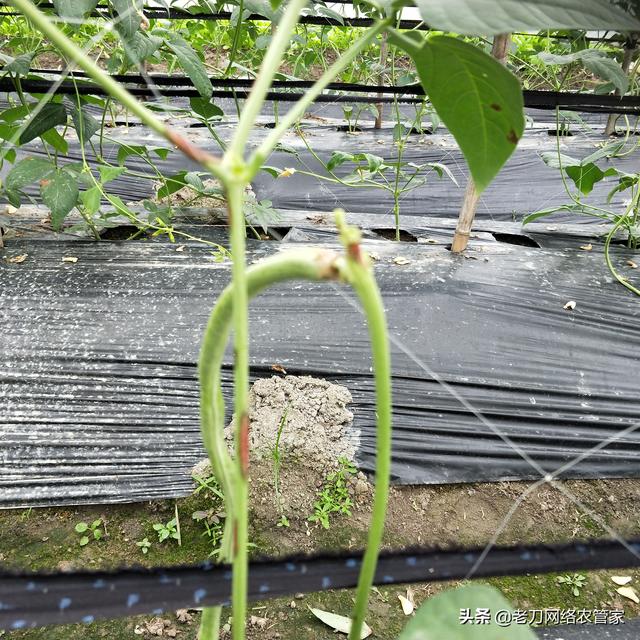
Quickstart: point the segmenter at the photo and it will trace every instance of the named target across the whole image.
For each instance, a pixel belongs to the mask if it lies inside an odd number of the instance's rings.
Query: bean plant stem
[[[389,492],[391,459],[392,402],[391,395],[391,368],[387,326],[384,308],[368,257],[359,249],[359,238],[350,240],[349,235],[353,235],[355,229],[345,226],[341,213],[337,213],[337,220],[347,252],[352,258],[346,262],[342,275],[353,287],[360,301],[368,326],[372,355],[376,394],[376,461],[374,497],[371,522],[367,539],[367,545],[357,587],[351,627],[348,640],[359,640],[368,604],[369,595],[372,586],[383,536]]]
[[[231,158],[240,158],[244,153],[245,147],[253,126],[263,104],[279,66],[286,48],[290,43],[291,35],[299,18],[300,13],[306,4],[307,0],[290,0],[290,1],[273,37],[249,96],[244,104],[235,133],[227,149]]]
[[[233,489],[234,495],[234,508],[232,513],[233,551],[232,601],[233,609],[232,635],[234,640],[243,640],[245,632],[247,605],[248,558],[248,486],[249,436],[248,398],[249,380],[249,358],[248,295],[246,277],[245,250],[246,230],[243,210],[245,183],[239,180],[228,185],[226,193],[231,231],[232,273],[234,288],[233,324],[234,328],[234,389],[236,473]]]

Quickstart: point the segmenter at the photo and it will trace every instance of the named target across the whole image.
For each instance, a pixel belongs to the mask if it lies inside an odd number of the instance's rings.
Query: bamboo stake
[[[637,46],[637,40],[631,38],[625,42],[623,59],[621,66],[622,70],[625,75],[629,75],[633,59]],[[616,114],[610,114],[607,123],[604,133],[607,136],[613,136],[616,132],[616,123],[619,116]],[[616,91],[616,95],[621,95],[620,91]]]
[[[470,177],[466,187],[465,194],[451,248],[452,253],[460,253],[466,249],[468,242],[480,195],[476,189],[473,179]],[[502,64],[506,64],[508,49],[511,39],[510,34],[502,34],[495,36],[492,49],[492,56]]]

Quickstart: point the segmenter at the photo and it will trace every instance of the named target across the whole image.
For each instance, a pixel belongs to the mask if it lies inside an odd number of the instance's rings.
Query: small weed
[[[575,597],[579,597],[581,589],[585,586],[587,579],[586,575],[580,574],[574,574],[572,575],[568,574],[563,576],[558,576],[555,581],[560,585],[567,585],[571,589],[572,593]]]
[[[274,464],[274,490],[277,507],[281,515],[280,523],[283,518],[280,487],[280,472],[281,466],[280,447],[280,442],[283,430],[287,420],[288,413],[292,404],[290,402],[286,407],[280,419],[275,443],[271,453]],[[278,524],[278,526],[284,526],[286,525]]]
[[[177,526],[177,520],[175,517],[165,524],[161,523],[157,523],[153,524],[153,528],[157,533],[159,542],[164,542],[165,540],[174,539],[179,541],[180,537]]]
[[[323,528],[329,529],[330,525],[330,514],[337,513],[350,516],[353,503],[349,495],[347,484],[347,478],[357,472],[355,465],[350,461],[343,457],[338,459],[339,467],[336,471],[331,472],[326,478],[325,483],[318,495],[318,499],[314,503],[314,512],[307,520],[321,524]]]
[[[90,524],[83,522],[76,523],[75,529],[76,533],[80,534],[79,545],[84,546],[88,545],[92,538],[97,541],[104,539],[106,532],[106,528],[103,520],[100,518],[95,520]]]
[[[284,527],[288,528],[290,526],[290,522],[288,518],[283,514],[280,518],[276,526],[279,527]]]
[[[220,547],[224,532],[224,521],[226,517],[223,503],[224,497],[215,477],[201,478],[197,476],[192,476],[198,485],[194,493],[203,493],[207,498],[211,500],[212,505],[209,509],[196,511],[192,513],[192,519],[203,524],[204,528],[202,535],[209,539],[212,549],[209,555],[214,556],[219,553]]]
[[[136,544],[140,549],[143,554],[146,555],[151,547],[152,546],[150,541],[149,541],[147,537],[146,537],[141,541],[136,542]]]

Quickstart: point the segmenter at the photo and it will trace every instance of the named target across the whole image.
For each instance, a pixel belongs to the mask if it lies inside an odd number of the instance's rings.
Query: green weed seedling
[[[150,541],[149,541],[147,537],[140,541],[136,541],[136,545],[140,548],[141,552],[145,555],[147,554],[152,545]]]
[[[348,477],[357,473],[357,469],[353,463],[344,457],[338,459],[339,465],[338,469],[328,474],[326,478],[325,483],[318,495],[318,499],[314,503],[314,512],[307,520],[320,524],[325,529],[330,529],[330,518],[331,514],[340,514],[351,516],[351,509],[354,505],[349,493],[347,485]]]
[[[76,523],[75,529],[76,533],[80,534],[79,545],[84,546],[88,545],[92,539],[96,541],[102,540],[106,535],[106,528],[102,519],[98,518],[90,524],[83,522]]]
[[[560,576],[556,578],[556,582],[560,585],[565,585],[570,588],[572,593],[575,597],[579,597],[581,591],[586,584],[587,578],[584,574],[576,574],[571,575],[571,574]]]
[[[178,541],[180,540],[180,537],[177,526],[177,519],[173,518],[165,524],[161,523],[154,523],[153,528],[157,533],[158,537],[158,541],[162,543],[167,540],[174,539]]]

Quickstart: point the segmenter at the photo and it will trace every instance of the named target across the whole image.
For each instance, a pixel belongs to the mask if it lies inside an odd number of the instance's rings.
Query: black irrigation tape
[[[630,115],[640,115],[640,97],[632,96],[598,95],[581,93],[523,90],[525,106],[529,108],[548,109],[560,108],[593,113],[614,113]],[[368,85],[353,83],[330,83],[327,90],[357,93],[377,94],[364,96],[324,94],[317,97],[315,102],[336,102],[376,104],[392,102],[395,97],[385,97],[380,94],[395,95],[400,102],[417,103],[422,101],[425,92],[419,84],[403,86]],[[127,83],[127,90],[134,95],[151,96],[158,94],[165,96],[200,97],[199,93],[191,85],[189,78],[185,76],[155,75],[148,76],[156,86],[152,89],[147,84],[147,80],[141,75],[126,74],[113,76],[118,82]],[[213,91],[212,98],[245,98],[254,81],[246,79],[211,78],[213,86],[226,87],[226,91]],[[313,82],[280,80],[273,83],[273,89],[291,89],[295,91],[271,91],[267,96],[269,100],[295,101],[303,95],[299,91],[313,86]],[[105,90],[93,84],[65,81],[57,88],[56,93],[70,95],[105,95]],[[53,84],[54,80],[24,79],[19,82],[22,90],[29,93],[46,93]],[[15,80],[4,76],[0,81],[0,91],[11,92],[16,89]],[[56,70],[32,70],[32,74],[58,74]],[[80,72],[73,72],[76,77],[83,80],[87,77]]]
[[[54,624],[66,624],[152,613],[158,615],[182,608],[229,604],[231,581],[230,566],[208,563],[195,566],[126,569],[113,572],[35,573],[0,573],[0,629],[11,630]],[[381,554],[374,582],[381,585],[465,579],[478,562],[473,577],[486,577],[602,569],[640,567],[640,540],[629,540],[631,551],[614,541],[596,541],[558,545],[542,545],[495,547],[482,559],[483,548],[455,550],[419,549]],[[252,562],[249,573],[249,597],[253,600],[263,600],[298,593],[307,593],[356,586],[363,555],[350,553],[330,556],[298,557]]]

